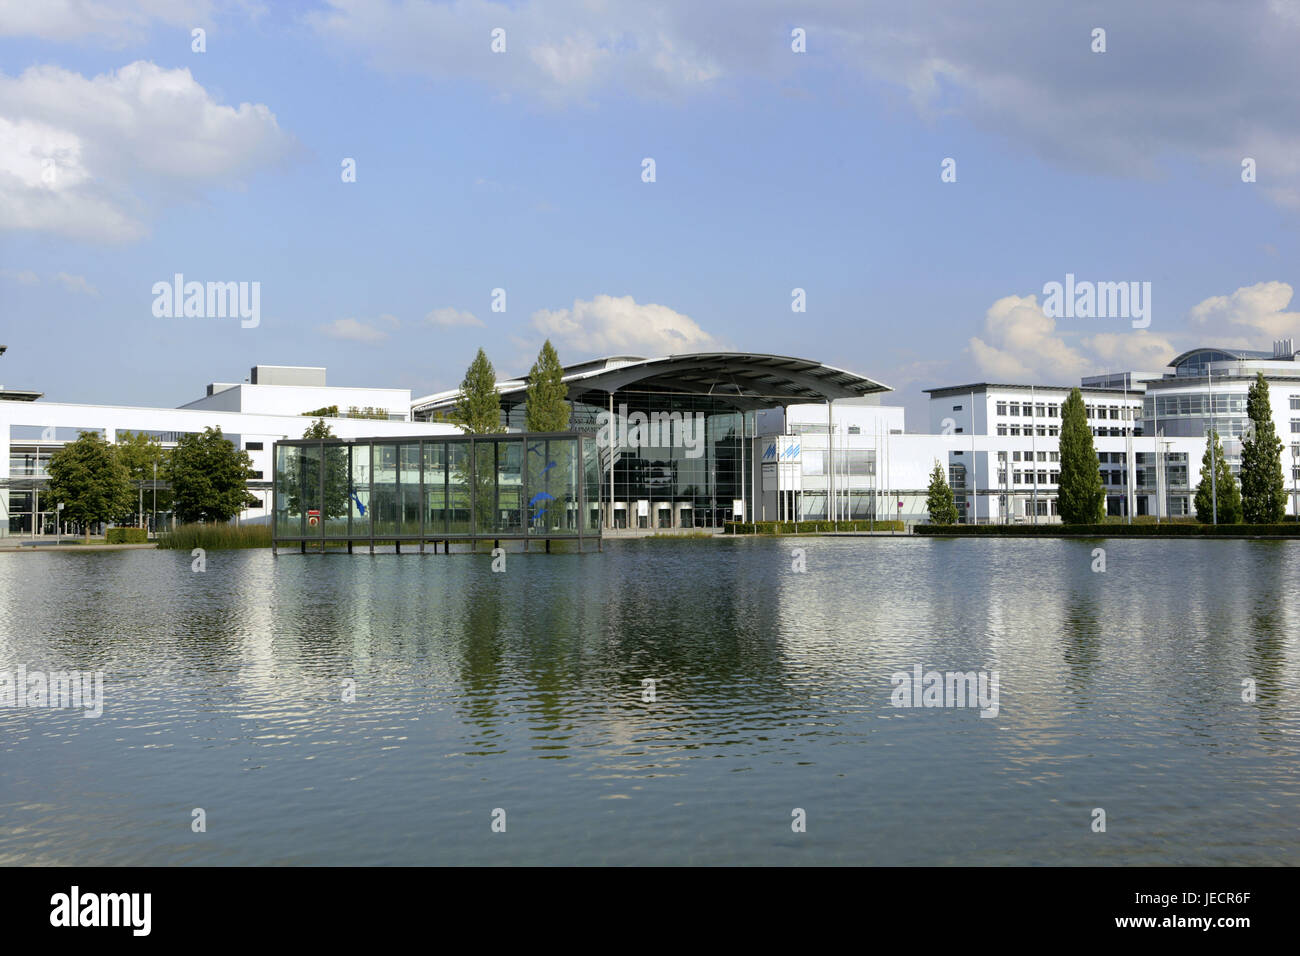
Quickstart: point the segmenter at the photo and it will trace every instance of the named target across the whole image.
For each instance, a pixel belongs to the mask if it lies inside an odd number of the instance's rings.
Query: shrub
[[[921,535],[940,536],[992,536],[1049,537],[1077,536],[1088,537],[1175,537],[1206,536],[1245,537],[1300,537],[1300,527],[1294,523],[1263,525],[1209,525],[1168,520],[1160,524],[1088,524],[1076,525],[1054,524],[950,526],[923,524],[915,526],[914,532]]]
[[[729,522],[725,524],[724,531],[729,534],[762,535],[785,534],[811,534],[853,531],[882,531],[901,532],[905,531],[905,524],[900,520],[885,519],[875,521],[859,520],[832,522],[823,520],[819,521],[780,522],[772,521],[746,522]]]
[[[133,527],[113,527],[106,530],[105,540],[107,544],[148,543],[148,533],[146,529]]]
[[[174,531],[166,532],[159,536],[158,542],[159,548],[187,550],[198,548],[214,550],[270,547],[272,535],[270,524],[244,525],[209,523],[193,523],[178,526]]]

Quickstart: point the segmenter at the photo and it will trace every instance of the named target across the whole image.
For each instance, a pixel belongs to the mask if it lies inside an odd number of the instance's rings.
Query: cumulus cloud
[[[1025,296],[1009,295],[998,300],[986,311],[985,332],[987,339],[973,336],[969,342],[970,351],[980,369],[996,380],[1019,381],[1048,377],[1072,380],[1087,372],[1091,365],[1084,355],[1067,344],[1056,332],[1056,320],[1044,313],[1035,295]]]
[[[702,329],[694,320],[666,306],[655,304],[637,304],[631,296],[616,297],[600,294],[589,300],[575,300],[572,308],[555,310],[541,309],[532,315],[532,326],[544,335],[577,351],[595,354],[634,353],[653,357],[719,347],[717,340]]]
[[[1230,344],[1253,348],[1269,348],[1273,339],[1288,337],[1300,338],[1300,312],[1285,311],[1293,296],[1293,287],[1286,282],[1271,281],[1240,288],[1226,296],[1216,296],[1205,299],[1190,310],[1189,319],[1193,325],[1221,336],[1235,337]]]
[[[91,78],[54,66],[34,66],[15,78],[0,73],[0,229],[49,232],[73,238],[111,241],[136,239],[147,232],[146,221],[153,210],[164,203],[197,196],[213,187],[239,185],[246,176],[286,158],[295,146],[266,105],[243,103],[236,107],[218,104],[185,68],[170,70],[139,60],[116,71]]]
[[[450,307],[433,308],[425,317],[426,322],[441,327],[485,327],[485,323],[476,317],[472,312],[459,310]]]
[[[1100,332],[1090,335],[1062,332],[1054,318],[1045,314],[1035,295],[1021,296],[1012,295],[997,300],[986,312],[984,337],[972,337],[969,342],[969,351],[981,373],[996,381],[1059,383],[1071,383],[1086,375],[1109,370],[1161,371],[1180,350],[1171,339],[1142,330],[1128,330],[1121,332]]]
[[[1109,0],[1086,4],[1026,4],[1021,0],[929,0],[925,3],[879,5],[864,19],[858,0],[819,0],[799,7],[797,23],[808,31],[809,58],[790,54],[791,5],[783,0],[662,0],[656,4],[593,3],[588,0],[525,0],[507,5],[483,0],[328,0],[325,9],[307,17],[320,34],[383,70],[477,82],[503,96],[522,94],[562,102],[586,102],[614,92],[644,97],[681,97],[735,90],[736,82],[797,82],[813,66],[830,67],[841,85],[850,74],[900,96],[927,119],[950,114],[1061,167],[1125,178],[1163,176],[1173,160],[1191,158],[1216,180],[1240,187],[1241,161],[1250,156],[1260,171],[1256,187],[1278,204],[1300,207],[1300,84],[1294,83],[1294,52],[1300,41],[1300,15],[1293,0],[1180,0],[1173,16],[1168,5]],[[1101,23],[1107,29],[1107,52],[1093,53],[1091,33]],[[490,52],[491,30],[506,29],[507,53]]]
[[[318,330],[328,337],[341,340],[365,343],[376,343],[389,337],[387,332],[364,323],[353,318],[342,318],[326,325],[319,326]]]

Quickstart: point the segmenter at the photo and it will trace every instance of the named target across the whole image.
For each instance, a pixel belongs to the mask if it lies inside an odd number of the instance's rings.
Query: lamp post
[[[153,463],[153,477],[152,500],[152,508],[151,529],[156,535],[157,497],[157,460],[155,456]]]

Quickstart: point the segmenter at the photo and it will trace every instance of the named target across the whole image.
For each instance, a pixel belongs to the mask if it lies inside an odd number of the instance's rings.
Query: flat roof
[[[1090,386],[1053,385],[1006,383],[975,383],[964,385],[923,389],[922,391],[936,397],[941,395],[962,394],[986,391],[993,388],[1060,391],[1068,392],[1077,387],[1083,393],[1092,393],[1123,397],[1127,394],[1140,395],[1140,391],[1136,389],[1125,390],[1121,388],[1106,388]]]

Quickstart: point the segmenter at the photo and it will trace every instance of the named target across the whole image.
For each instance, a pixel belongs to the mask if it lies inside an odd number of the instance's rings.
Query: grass
[[[175,530],[158,535],[158,547],[162,549],[190,550],[197,548],[212,550],[267,548],[271,546],[271,527],[267,524],[253,525],[214,524],[193,523],[178,526]]]

